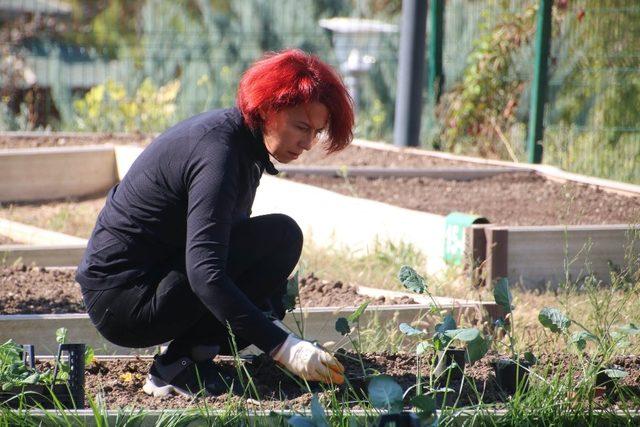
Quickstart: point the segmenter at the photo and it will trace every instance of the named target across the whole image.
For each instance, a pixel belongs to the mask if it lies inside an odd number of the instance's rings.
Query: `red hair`
[[[261,115],[269,111],[280,111],[286,108],[318,101],[325,105],[329,113],[327,130],[328,140],[326,151],[330,153],[341,150],[349,144],[353,137],[354,116],[353,102],[342,80],[333,68],[320,60],[317,56],[308,54],[298,49],[290,49],[275,53],[267,54],[248,68],[244,73],[240,81],[237,94],[237,104],[247,125],[253,129],[262,129],[264,124]]]

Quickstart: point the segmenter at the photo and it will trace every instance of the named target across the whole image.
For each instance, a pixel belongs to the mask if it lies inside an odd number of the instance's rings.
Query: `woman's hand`
[[[340,362],[328,352],[308,341],[302,340],[290,334],[273,356],[274,360],[296,375],[308,381],[320,381],[329,384],[342,384],[344,381],[344,368]]]

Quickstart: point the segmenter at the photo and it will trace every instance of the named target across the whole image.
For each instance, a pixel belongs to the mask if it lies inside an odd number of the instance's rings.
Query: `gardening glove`
[[[291,334],[278,349],[273,357],[274,360],[296,375],[306,380],[313,381],[320,381],[329,384],[342,384],[344,381],[344,368],[340,362],[328,352],[308,341],[302,340]]]

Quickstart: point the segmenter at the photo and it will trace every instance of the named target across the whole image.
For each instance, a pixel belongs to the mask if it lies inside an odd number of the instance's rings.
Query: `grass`
[[[614,275],[614,286],[600,286],[594,282],[579,286],[568,281],[557,291],[527,291],[513,286],[515,334],[522,346],[538,352],[543,352],[565,347],[562,339],[544,329],[538,321],[538,314],[543,307],[557,307],[566,312],[568,316],[584,325],[601,333],[618,325],[640,322],[640,278],[626,278],[622,275]],[[401,265],[424,266],[424,257],[409,245],[396,245],[378,242],[368,254],[351,252],[341,249],[324,250],[306,242],[299,266],[303,272],[311,272],[326,280],[340,280],[347,283],[394,290],[404,290],[395,276]],[[433,295],[488,301],[494,301],[489,288],[474,288],[470,286],[465,272],[459,267],[452,267],[437,277],[425,275]],[[388,325],[380,324],[365,325],[363,333],[364,337],[363,348],[393,351],[403,348],[404,337],[397,329],[397,323]],[[626,354],[638,353],[640,345],[636,344],[625,349]]]
[[[105,198],[99,198],[79,201],[64,201],[40,203],[18,204],[0,204],[0,217],[45,229],[84,238],[90,237],[98,215],[105,202]]]

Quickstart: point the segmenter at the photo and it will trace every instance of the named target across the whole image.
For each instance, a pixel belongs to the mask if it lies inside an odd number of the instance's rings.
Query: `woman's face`
[[[298,158],[303,152],[311,149],[318,140],[319,135],[325,128],[328,118],[328,110],[324,104],[317,102],[308,103],[278,111],[272,111],[265,114],[263,132],[265,145],[269,153],[278,161],[282,163],[288,163]]]

